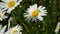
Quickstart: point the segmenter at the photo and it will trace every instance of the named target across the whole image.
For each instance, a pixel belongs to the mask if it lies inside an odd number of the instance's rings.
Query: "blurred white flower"
[[[32,20],[30,21],[37,21],[37,19],[41,21],[43,21],[43,17],[41,16],[46,16],[46,12],[47,13],[45,9],[46,8],[41,6],[37,7],[37,4],[33,4],[35,5],[30,6],[30,8],[27,8],[29,9],[25,12],[27,13],[24,13],[24,18],[25,16],[27,21],[28,21]]]
[[[60,23],[59,21],[56,27],[55,32],[56,33],[58,33],[60,28]]]
[[[5,30],[6,30],[6,26],[5,25],[2,29],[2,25],[0,25],[0,34],[4,34]]]
[[[0,2],[0,10],[5,11],[3,10],[7,10],[7,13],[9,13],[14,9],[15,9],[16,6],[19,5],[22,0],[1,0],[4,2]]]
[[[8,17],[4,15],[6,13],[1,11],[0,12],[0,19],[1,21],[6,18]]]
[[[6,32],[4,33],[7,34],[22,34],[21,29],[22,31],[22,27],[17,25],[17,26],[11,28]]]

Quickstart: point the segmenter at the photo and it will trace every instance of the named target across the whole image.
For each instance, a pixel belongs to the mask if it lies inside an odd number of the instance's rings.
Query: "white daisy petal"
[[[0,2],[0,9],[2,9],[6,7],[5,3]]]
[[[30,6],[30,9],[28,9],[30,12],[36,9],[37,9],[37,4],[32,5],[34,6]]]
[[[38,20],[34,18],[33,17],[32,22]]]
[[[16,27],[20,30],[22,30],[22,27],[20,26]]]
[[[30,15],[26,15],[23,17],[28,17]]]
[[[46,7],[42,7],[41,10],[44,10],[45,8]]]
[[[7,13],[10,13],[12,11],[12,7],[11,9],[9,9],[8,8]]]
[[[5,9],[1,9],[1,11],[4,11],[9,8],[3,8]]]
[[[59,21],[56,27],[55,32],[56,33],[58,33],[60,28],[60,23]]]
[[[11,34],[11,29],[9,29],[9,30],[4,33],[6,34]]]
[[[19,32],[19,34],[22,34],[22,32]]]
[[[39,17],[37,18],[41,21],[43,21],[43,17]]]
[[[0,2],[0,5],[5,5],[7,3]]]
[[[19,0],[16,5],[19,5],[22,0]]]
[[[10,1],[8,0],[1,0],[6,3]]]
[[[0,31],[1,34],[5,34],[4,33],[6,29],[6,26],[4,26]]]
[[[37,9],[37,4],[35,4],[31,7],[34,9]]]
[[[41,10],[42,6],[40,6],[39,5],[38,10]]]
[[[26,21],[31,18],[29,17],[28,17],[24,20]]]
[[[58,33],[59,31],[59,29],[57,29],[56,28],[55,33]]]
[[[0,14],[2,14],[2,11],[0,9]]]
[[[39,17],[40,16],[46,16],[48,14],[40,13]]]
[[[0,9],[2,9],[6,7],[7,6],[1,5],[0,4]]]
[[[3,16],[3,19],[8,18],[8,16]]]
[[[1,24],[0,27],[0,31],[2,27],[2,26]]]
[[[1,17],[0,20],[2,21]]]
[[[30,16],[26,13],[24,13],[24,17],[27,17]]]
[[[44,11],[39,11],[44,14],[49,13],[47,12],[43,10]]]
[[[27,22],[28,20],[28,23],[31,19],[32,18],[28,18]]]

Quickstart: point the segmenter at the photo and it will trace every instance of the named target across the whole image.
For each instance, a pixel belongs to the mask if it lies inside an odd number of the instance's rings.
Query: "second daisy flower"
[[[33,4],[35,5],[30,6],[30,8],[27,8],[29,9],[25,12],[27,13],[24,13],[24,18],[25,16],[27,21],[33,21],[31,22],[36,21],[37,21],[37,19],[41,21],[43,20],[43,17],[41,16],[46,16],[46,12],[47,13],[45,9],[46,8],[41,6],[37,7],[37,4]]]

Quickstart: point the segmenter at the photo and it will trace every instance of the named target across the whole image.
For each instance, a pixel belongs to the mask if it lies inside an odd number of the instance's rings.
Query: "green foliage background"
[[[24,0],[19,4],[21,5],[17,6],[14,10],[11,10],[13,11],[9,14],[6,13],[7,16],[8,14],[8,18],[2,21],[0,21],[0,25],[1,23],[4,27],[4,25],[8,25],[8,21],[10,17],[13,17],[13,20],[11,22],[11,27],[12,27],[18,24],[22,26],[23,30],[22,31],[23,34],[55,34],[55,32],[54,31],[57,24],[60,20],[60,0]],[[38,6],[43,5],[41,6],[45,6],[48,13],[47,16],[44,16],[44,20],[43,21],[39,21],[39,20],[36,22],[32,22],[34,23],[25,21],[24,15],[22,15],[26,12],[27,8],[29,8],[30,5],[34,5],[32,4],[38,4]],[[58,34],[60,34],[59,32],[60,32],[59,30]]]

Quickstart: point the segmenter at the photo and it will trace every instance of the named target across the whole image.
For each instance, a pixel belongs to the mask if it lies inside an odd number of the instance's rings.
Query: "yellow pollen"
[[[31,15],[33,16],[31,17],[35,17],[38,16],[39,12],[38,10],[34,10]]]
[[[12,31],[12,34],[15,34],[19,31],[16,29]]]
[[[14,6],[15,6],[15,1],[10,1],[8,4],[9,9],[10,8]]]
[[[0,14],[0,18],[4,17],[2,16],[4,15]]]

